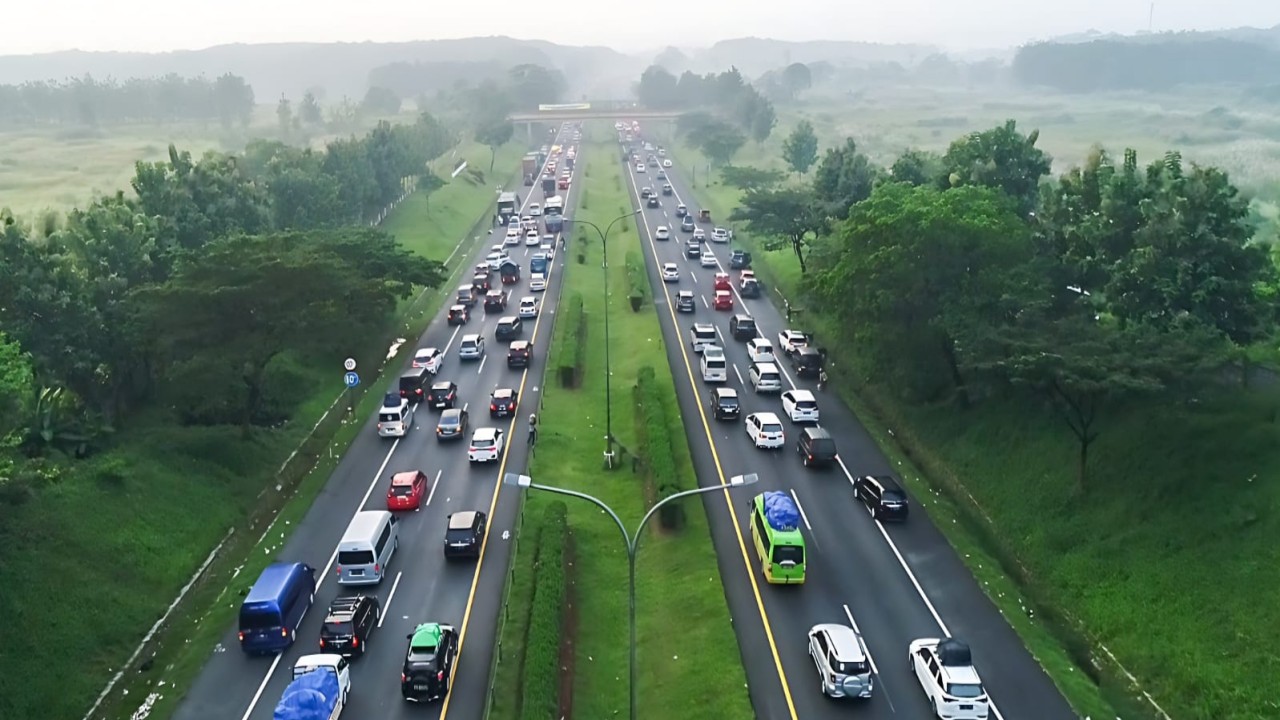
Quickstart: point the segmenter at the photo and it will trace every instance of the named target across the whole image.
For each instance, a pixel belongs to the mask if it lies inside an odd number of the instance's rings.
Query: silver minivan
[[[781,374],[777,366],[771,363],[752,363],[749,370],[749,375],[753,388],[757,393],[766,392],[781,392],[782,388]]]
[[[391,406],[385,404],[380,407],[376,426],[379,436],[399,438],[405,436],[412,425],[413,419],[413,406],[404,399],[400,399],[397,405]]]
[[[336,563],[339,584],[346,585],[378,584],[386,573],[388,563],[398,546],[398,519],[387,510],[375,511],[364,511],[357,513],[350,523],[339,545]]]
[[[821,681],[823,695],[835,698],[871,698],[873,682],[869,658],[860,636],[850,627],[840,624],[818,624],[809,631],[809,654],[814,662]]]
[[[728,380],[726,359],[723,349],[715,345],[705,345],[702,350],[701,365],[702,376],[705,382],[724,382]]]

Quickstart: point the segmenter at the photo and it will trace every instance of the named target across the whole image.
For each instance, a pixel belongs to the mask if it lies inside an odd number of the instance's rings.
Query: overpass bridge
[[[602,120],[675,121],[689,111],[659,111],[643,109],[633,102],[625,101],[605,101],[552,105],[542,105],[537,112],[513,113],[507,118],[518,127],[522,125],[526,128],[527,140],[533,141],[533,125],[588,120]]]

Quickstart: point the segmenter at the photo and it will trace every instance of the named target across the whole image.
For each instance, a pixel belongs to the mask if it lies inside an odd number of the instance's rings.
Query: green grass
[[[660,533],[652,521],[641,542],[638,561],[637,598],[641,716],[671,719],[752,718],[739,651],[728,613],[705,514],[697,499],[686,504],[687,526],[677,534]],[[537,451],[529,474],[551,484],[591,493],[608,503],[631,528],[651,503],[628,461],[612,472],[602,471],[605,400],[602,261],[598,238],[583,241],[576,236],[569,242],[565,295],[579,291],[586,300],[588,342],[582,387],[574,390],[561,389],[552,381],[543,390]],[[628,705],[627,559],[618,530],[610,518],[583,502],[569,502],[573,557],[570,595],[576,617],[573,717],[606,718],[625,716]],[[636,413],[631,390],[641,366],[653,365],[657,379],[674,401],[674,383],[665,359],[660,324],[651,305],[634,314],[627,301],[626,255],[641,248],[633,223],[624,220],[610,234],[609,300],[614,433],[626,448],[637,451]],[[587,188],[592,206],[578,215],[603,227],[632,208],[612,143],[600,142],[584,148],[585,167],[577,186]],[[532,548],[521,544],[515,552],[505,620],[500,633],[501,657],[495,678],[517,678],[521,640],[527,630],[527,605],[532,579]],[[502,682],[493,691],[491,717],[500,720],[516,717],[518,687],[515,682]],[[672,433],[677,470],[693,478],[692,464],[684,433]],[[532,492],[525,498],[524,516],[533,518],[555,497]],[[611,130],[588,127],[596,137],[610,138]],[[585,242],[585,264],[575,258]]]
[[[282,464],[336,397],[339,357],[310,365],[285,362],[290,381],[315,389],[289,422],[279,430],[258,430],[251,441],[241,441],[236,428],[185,428],[174,425],[163,412],[151,410],[129,419],[110,451],[93,460],[72,465],[67,473],[6,519],[0,530],[6,552],[0,566],[0,600],[10,611],[11,623],[27,630],[10,634],[0,661],[0,717],[79,717],[229,528],[237,528],[229,543],[156,640],[154,664],[148,673],[129,672],[104,705],[101,716],[129,716],[153,691],[161,696],[150,716],[154,720],[167,717],[234,617],[239,596],[304,515],[360,426],[335,411],[298,461],[278,475]],[[388,230],[405,235],[414,250],[442,260],[479,219],[487,220],[494,182],[475,185],[453,184],[436,192],[428,216],[422,194],[409,197],[386,222]],[[450,283],[402,303],[390,336],[414,337],[438,309]],[[362,354],[362,374],[369,378],[354,417],[367,417],[395,377],[376,379],[372,371],[385,361],[385,344]],[[503,180],[508,182],[520,148],[500,149]],[[259,542],[273,511],[282,508],[269,535]],[[417,232],[418,223],[431,223],[429,232]],[[453,206],[472,207],[470,218]]]

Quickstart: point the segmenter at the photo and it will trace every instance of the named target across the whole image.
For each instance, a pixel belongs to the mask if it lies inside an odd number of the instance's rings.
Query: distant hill
[[[615,77],[639,77],[643,64],[609,48],[565,46],[538,40],[521,40],[498,35],[494,37],[390,43],[296,43],[220,45],[201,50],[149,53],[63,51],[45,54],[0,56],[0,84],[15,84],[36,80],[59,80],[91,74],[97,79],[147,77],[174,73],[185,76],[206,75],[212,77],[229,72],[243,77],[253,86],[258,102],[270,102],[282,94],[296,99],[309,88],[323,88],[328,99],[336,100],[344,95],[359,99],[367,89],[369,73],[375,68],[399,62],[499,63],[507,68],[522,63],[534,63],[560,69],[568,80],[572,97],[590,92],[599,83]]]
[[[913,65],[942,50],[937,46],[903,44],[897,45],[844,41],[793,42],[751,37],[721,41],[704,51],[692,53],[692,62],[700,72],[719,71],[735,65],[745,76],[754,77],[791,63],[810,63],[824,61],[836,66],[863,65],[894,62],[907,66]]]

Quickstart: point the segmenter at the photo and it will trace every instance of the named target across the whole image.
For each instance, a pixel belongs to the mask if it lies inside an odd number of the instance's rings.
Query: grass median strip
[[[642,419],[634,401],[634,387],[643,372],[665,406],[664,417],[675,418],[675,386],[667,363],[657,315],[630,310],[626,254],[641,250],[633,221],[621,220],[609,235],[609,307],[614,434],[627,451],[617,469],[602,470],[606,417],[603,260],[598,236],[575,232],[567,254],[585,253],[584,261],[570,260],[558,269],[565,273],[565,298],[579,292],[585,300],[586,345],[580,387],[570,390],[553,383],[545,386],[539,416],[539,439],[529,473],[536,481],[593,494],[615,510],[631,530],[655,499],[647,490],[643,470],[657,462],[644,448],[654,443],[637,428]],[[675,531],[650,523],[641,541],[637,567],[639,709],[641,716],[668,720],[753,717],[746,682],[702,505],[695,500],[683,505],[684,527]],[[628,705],[627,555],[617,528],[610,518],[589,504],[573,501],[567,506],[573,561],[568,567],[571,664],[559,671],[572,673],[572,694],[556,708],[567,717],[602,718],[625,716]],[[523,536],[515,552],[495,678],[509,679],[495,684],[490,715],[494,720],[521,718],[519,699],[532,678],[520,653],[531,633],[529,619],[519,609],[527,606],[540,564],[528,538],[530,524],[554,498],[531,490],[525,499]],[[603,227],[632,210],[613,144],[602,141],[584,146],[582,183],[591,199],[590,211],[579,209],[578,217]],[[694,472],[684,433],[666,432],[670,450],[662,457],[692,487]],[[607,140],[613,132],[589,127],[587,132]],[[553,357],[566,349],[552,348]]]

